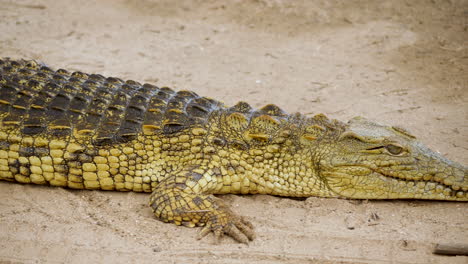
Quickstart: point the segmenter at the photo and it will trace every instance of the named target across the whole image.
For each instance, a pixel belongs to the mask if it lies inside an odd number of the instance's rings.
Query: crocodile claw
[[[208,220],[197,236],[198,241],[203,238],[210,233],[213,232],[215,236],[215,243],[219,244],[224,234],[231,237],[235,240],[241,243],[247,244],[255,238],[255,234],[253,226],[250,222],[243,217],[236,215],[230,211],[220,210],[210,212],[207,216]]]

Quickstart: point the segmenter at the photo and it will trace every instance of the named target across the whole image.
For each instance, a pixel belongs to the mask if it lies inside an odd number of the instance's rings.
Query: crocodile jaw
[[[330,189],[342,197],[356,199],[416,199],[439,200],[468,201],[468,193],[466,190],[466,186],[462,188],[457,186],[444,184],[435,180],[433,175],[426,174],[424,178],[432,178],[429,180],[415,180],[408,178],[400,178],[394,174],[386,174],[381,171],[364,166],[352,165],[354,166],[339,166],[332,170],[322,173]],[[447,170],[450,174],[437,173],[439,177],[443,177],[447,179],[453,178],[454,176],[463,174],[466,179],[467,169],[452,168]]]

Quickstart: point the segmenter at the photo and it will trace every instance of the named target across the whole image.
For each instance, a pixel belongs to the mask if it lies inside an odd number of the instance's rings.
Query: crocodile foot
[[[217,201],[217,208],[209,211],[205,213],[204,218],[204,226],[200,232],[197,239],[201,239],[211,232],[213,232],[215,236],[215,243],[219,244],[222,237],[225,234],[231,237],[237,241],[246,244],[255,238],[255,234],[253,226],[250,222],[243,217],[235,214],[220,201]]]
[[[207,186],[206,182],[201,184],[202,174],[197,173],[190,167],[168,177],[158,184],[150,196],[150,205],[156,217],[165,222],[169,222],[190,227],[198,226],[203,228],[197,237],[200,239],[213,232],[217,243],[219,243],[224,234],[230,236],[239,242],[244,243],[254,239],[253,225],[242,217],[235,214],[218,198],[213,195],[211,190],[207,188],[203,189],[202,186]]]
[[[198,239],[201,239],[213,231],[215,237],[215,242],[217,245],[225,234],[239,242],[247,244],[249,240],[253,240],[255,236],[252,224],[243,217],[235,214],[217,198],[212,195],[208,195],[188,193],[181,192],[173,189],[170,193],[166,190],[162,192],[154,191],[150,198],[150,205],[156,217],[165,222],[169,222],[190,227],[198,226],[203,227],[198,235]]]

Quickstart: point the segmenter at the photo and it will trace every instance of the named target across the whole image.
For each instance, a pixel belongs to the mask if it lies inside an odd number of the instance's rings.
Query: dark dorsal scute
[[[132,80],[128,80],[126,81],[125,82],[125,83],[131,86],[135,87],[138,86],[136,87],[140,87],[142,86],[139,82]]]
[[[0,71],[0,84],[6,84],[8,80],[6,77],[7,76],[2,75]]]
[[[143,85],[141,89],[145,91],[146,93],[151,94],[152,94],[152,95],[158,91],[159,91],[159,88],[157,86],[150,84],[147,83],[143,84]]]
[[[53,120],[49,123],[49,125],[48,129],[51,134],[57,137],[62,137],[69,136],[71,132],[72,127],[71,120],[66,117],[64,117],[59,119]]]
[[[125,114],[125,110],[128,104],[130,97],[129,95],[122,91],[117,91],[111,101],[108,105],[106,110],[103,114],[101,125],[97,128],[96,135],[94,139],[96,144],[101,145],[111,143],[115,140],[115,136],[117,132],[120,127],[122,120]]]
[[[42,66],[40,69],[40,71],[46,74],[54,74],[55,72],[50,68],[46,66]]]
[[[53,98],[49,105],[50,112],[52,113],[56,110],[58,110],[61,112],[66,112],[70,104],[72,97],[70,94],[62,92],[60,92]]]
[[[72,73],[71,76],[72,77],[85,81],[83,80],[87,80],[89,75],[85,73],[78,71],[76,71]]]
[[[90,96],[82,92],[73,97],[73,98],[70,103],[70,105],[69,109],[71,112],[71,116],[73,120],[77,120],[77,118],[81,115],[85,113],[85,111],[91,100],[91,96]]]
[[[33,94],[24,90],[18,92],[16,100],[13,102],[12,107],[14,108],[18,108],[23,110],[27,110],[33,98]]]
[[[32,76],[33,79],[38,81],[41,82],[45,82],[50,81],[50,78],[48,74],[41,72],[35,72],[37,73],[33,75],[35,76]]]
[[[2,71],[8,74],[12,74],[16,72],[16,68],[13,67],[9,65],[4,66],[2,67]]]
[[[199,97],[195,93],[187,91],[179,91],[174,94],[167,102],[167,106],[164,113],[163,128],[163,133],[170,134],[178,132],[182,130],[191,124],[190,119],[185,109],[188,102],[194,98]]]
[[[0,100],[5,104],[12,104],[15,99],[16,99],[19,89],[13,86],[7,84],[0,86]]]
[[[204,97],[200,97],[192,100],[187,104],[187,106],[186,110],[188,115],[195,118],[199,118],[204,119],[213,111],[217,109],[217,102],[211,99]]]
[[[9,113],[3,120],[3,124],[4,126],[15,127],[15,128],[20,126],[22,121],[27,113],[28,112],[24,109],[17,108],[11,107]]]
[[[170,109],[174,109],[175,108],[179,109],[183,111],[185,107],[186,104],[191,100],[199,96],[196,93],[188,91],[183,90],[175,93],[173,97],[169,100],[168,105]]]
[[[186,101],[194,98],[199,97],[195,92],[186,90],[182,90],[177,92],[176,93],[174,97],[180,98],[185,100]]]
[[[46,116],[46,108],[44,107],[38,108],[40,107],[32,107],[29,112],[29,115],[25,120],[23,124],[22,133],[29,135],[33,135],[42,133],[47,129],[45,120]]]
[[[162,87],[160,90],[161,93],[163,93],[171,95],[175,93],[175,91],[168,87]]]
[[[251,113],[253,110],[253,108],[247,103],[243,101],[241,101],[239,102],[233,106],[229,108],[229,112],[238,112],[242,113],[247,114]]]
[[[59,74],[54,74],[53,73],[52,78],[55,82],[62,83],[66,82],[67,80],[67,78],[66,77]]]
[[[77,85],[81,85],[87,81],[80,78],[74,77],[73,76],[69,78],[68,81],[69,84]]]
[[[40,92],[43,88],[44,84],[32,79],[31,79],[27,81],[25,85],[27,87],[35,92]]]
[[[138,91],[132,96],[130,100],[125,114],[124,121],[121,126],[118,134],[117,139],[121,141],[126,141],[135,138],[140,131],[149,102],[151,96],[150,91]]]
[[[64,69],[59,69],[55,72],[58,74],[65,77],[69,77],[71,74],[70,72]]]
[[[17,69],[20,68],[21,64],[20,62],[16,61],[11,61],[10,66]]]
[[[69,108],[74,97],[79,90],[78,86],[67,84],[62,84],[54,81],[55,86],[62,88],[58,88],[54,87],[54,90],[59,90],[59,92],[53,97],[48,105],[48,107],[46,115],[46,119],[48,123],[48,132],[57,137],[62,137],[69,136],[72,130],[72,126]]]
[[[102,83],[103,81],[104,83],[105,77],[100,74],[91,74],[88,76],[88,80],[91,81]]]
[[[54,82],[46,82],[46,84],[44,86],[42,91],[45,93],[47,93],[52,97],[53,97],[60,92],[61,87],[57,84]]]
[[[26,68],[21,68],[23,69],[18,70],[18,74],[22,76],[28,76],[28,77],[33,75],[35,73],[31,70]]]
[[[38,62],[34,61],[23,61],[24,64],[25,62],[25,68],[33,70],[35,70],[39,69],[41,65]]]
[[[143,132],[146,134],[153,134],[162,129],[162,123],[164,119],[164,113],[166,109],[169,100],[175,92],[167,87],[164,87],[160,89],[156,87],[155,91],[152,96],[148,103],[147,110],[144,117],[143,126]]]
[[[101,122],[105,114],[106,109],[112,100],[113,99],[114,91],[110,90],[106,87],[100,86],[96,91],[93,96],[91,101],[85,113],[75,126],[75,128],[79,135],[87,135],[91,136],[96,134],[96,132],[100,130],[102,126]]]
[[[279,107],[273,104],[268,104],[259,109],[259,113],[260,112],[263,114],[274,116],[286,117],[287,115],[287,113]]]
[[[135,93],[135,87],[125,83],[122,85],[121,85],[119,90],[124,92],[131,96]]]
[[[47,123],[46,119],[48,116],[47,110],[50,103],[55,96],[55,91],[49,91],[45,90],[46,85],[39,85],[43,89],[38,91],[34,98],[33,98],[29,107],[29,114],[25,120],[23,124],[22,132],[28,135],[40,134],[46,131],[47,127]],[[28,82],[41,83],[35,80],[31,80]],[[48,88],[51,86],[47,86]]]

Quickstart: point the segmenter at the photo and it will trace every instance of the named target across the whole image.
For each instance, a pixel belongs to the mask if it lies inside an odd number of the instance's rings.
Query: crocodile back
[[[79,72],[71,72],[61,69],[55,71],[34,61],[0,59],[0,124],[3,131],[16,131],[24,135],[51,138],[76,137],[94,145],[107,145],[129,141],[135,138],[141,132],[148,134],[163,133],[167,134],[174,133],[192,125],[205,123],[211,112],[223,106],[220,102],[205,97],[201,97],[190,91],[174,91],[169,88],[161,88],[148,84],[142,84],[131,80],[125,81],[117,78]]]

